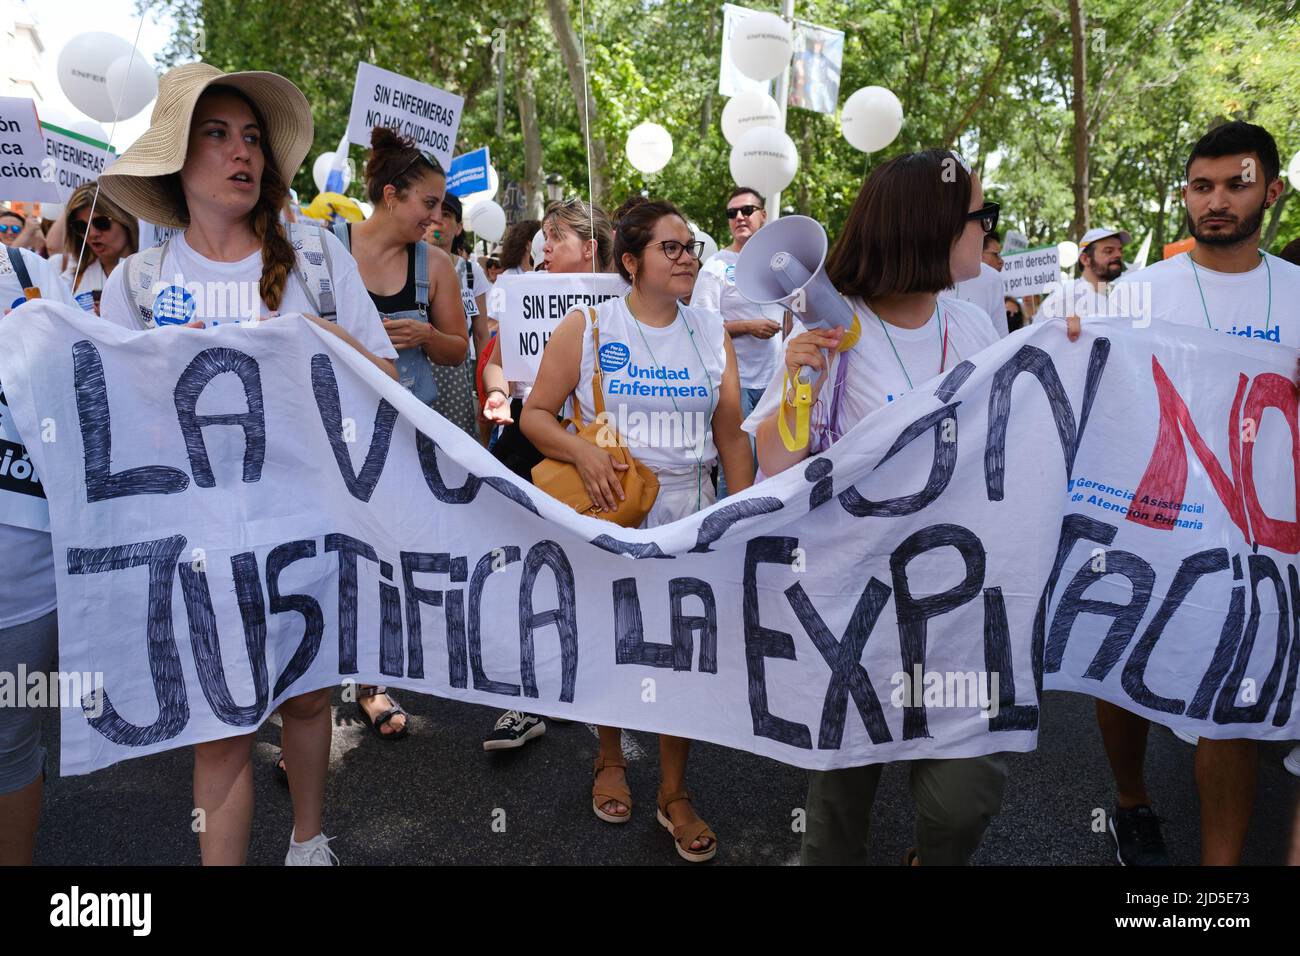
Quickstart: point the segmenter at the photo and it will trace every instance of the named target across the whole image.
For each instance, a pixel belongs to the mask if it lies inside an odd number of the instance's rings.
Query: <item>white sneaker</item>
[[[1179,739],[1186,743],[1194,746],[1199,743],[1199,736],[1191,732],[1184,730],[1171,728],[1173,734]]]
[[[339,865],[339,860],[337,856],[328,846],[331,839],[322,833],[303,843],[296,843],[291,832],[290,848],[285,861],[285,866],[330,866]]]
[[[1283,760],[1283,765],[1286,770],[1293,775],[1300,777],[1300,745],[1296,745]]]

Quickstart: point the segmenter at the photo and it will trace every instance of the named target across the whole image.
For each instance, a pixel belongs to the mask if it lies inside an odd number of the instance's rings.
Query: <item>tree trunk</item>
[[[1086,85],[1085,23],[1081,0],[1069,0],[1073,61],[1073,100],[1072,104],[1074,119],[1073,139],[1074,153],[1074,211],[1073,236],[1077,241],[1089,229],[1089,137],[1085,99]]]
[[[1280,225],[1282,208],[1296,191],[1293,187],[1285,191],[1271,209],[1261,242],[1261,248],[1267,250],[1275,242]]]
[[[590,201],[598,205],[608,193],[607,160],[605,143],[591,132],[597,121],[596,103],[586,90],[584,73],[585,67],[578,39],[571,21],[567,0],[546,0],[548,14],[572,88],[581,130],[588,145],[588,159],[591,168]]]
[[[512,45],[516,95],[524,148],[525,170],[521,185],[525,195],[525,218],[540,219],[543,211],[543,193],[541,179],[542,155],[542,145],[538,120],[533,74],[529,62],[528,51],[524,43],[518,41]]]
[[[706,90],[701,112],[700,135],[702,140],[707,140],[711,132],[714,97],[716,82],[711,77],[706,79]],[[708,30],[705,49],[711,51],[715,49],[716,28],[717,14],[709,17]]]

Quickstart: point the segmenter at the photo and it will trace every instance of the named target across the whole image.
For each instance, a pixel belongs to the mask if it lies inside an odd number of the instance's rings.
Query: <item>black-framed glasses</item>
[[[688,252],[692,258],[699,260],[705,244],[701,239],[685,243],[675,240],[664,240],[653,244],[660,246],[666,257],[671,261],[675,262],[679,260],[684,252]]]
[[[729,207],[726,212],[727,217],[729,220],[737,217],[737,215],[742,215],[748,218],[758,211],[764,208],[758,205],[746,204],[735,207]]]
[[[112,218],[106,215],[101,215],[93,217],[89,221],[89,225],[102,232],[111,229],[114,222]],[[73,231],[79,234],[86,232],[88,223],[79,219],[74,219],[71,223],[71,227]]]
[[[1000,213],[1000,204],[993,202],[987,202],[980,209],[970,213],[965,217],[967,221],[978,221],[986,235],[992,232],[996,229]]]

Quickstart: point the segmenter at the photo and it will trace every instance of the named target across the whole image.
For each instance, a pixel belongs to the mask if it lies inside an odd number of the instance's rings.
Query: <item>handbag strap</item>
[[[596,312],[594,308],[589,307],[588,311],[591,319],[593,344],[593,371],[592,378],[593,400],[593,407],[597,417],[603,416],[605,412],[603,397],[603,378],[600,365],[599,344],[599,335]]]

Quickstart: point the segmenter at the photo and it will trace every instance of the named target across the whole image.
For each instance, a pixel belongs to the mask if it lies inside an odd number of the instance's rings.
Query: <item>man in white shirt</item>
[[[1196,248],[1121,279],[1111,291],[1110,308],[1127,307],[1147,318],[1205,327],[1242,337],[1300,348],[1300,268],[1258,249],[1265,212],[1276,203],[1284,190],[1276,142],[1264,128],[1243,122],[1229,122],[1210,131],[1195,144],[1188,160],[1183,191],[1188,229],[1196,240]],[[1194,768],[1200,797],[1202,862],[1207,865],[1232,865],[1239,862],[1256,793],[1258,743],[1249,739],[1199,739]],[[1118,789],[1117,809],[1111,825],[1121,860],[1161,862],[1164,845],[1146,793],[1142,769],[1149,720],[1098,699],[1098,720]]]
[[[1079,262],[1082,272],[1082,276],[1054,289],[1043,301],[1037,314],[1045,319],[1065,317],[1071,315],[1087,316],[1104,312],[1110,290],[1110,284],[1119,278],[1124,269],[1123,246],[1132,241],[1128,231],[1103,228],[1094,228],[1087,231],[1080,242]]]
[[[1008,324],[1004,304],[1004,295],[1002,279],[1000,271],[992,266],[984,258],[981,262],[979,275],[969,280],[960,281],[951,289],[940,294],[940,300],[950,300],[954,299],[970,303],[978,307],[989,317],[992,328],[999,339],[1009,334]]]

